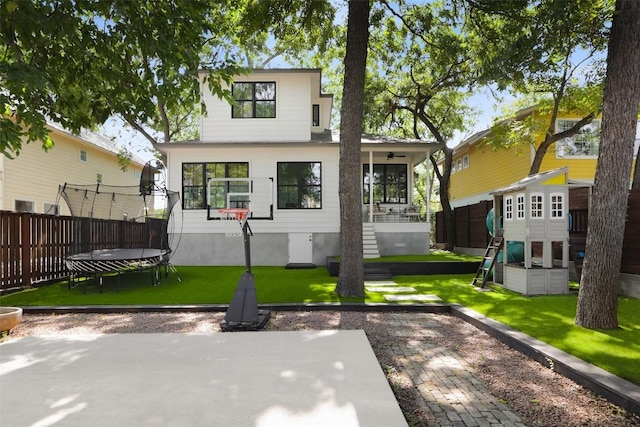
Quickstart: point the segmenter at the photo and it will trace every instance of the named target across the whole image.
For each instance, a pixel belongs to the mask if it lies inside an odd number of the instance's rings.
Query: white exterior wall
[[[326,99],[316,98],[312,102],[311,73],[267,73],[263,72],[235,78],[234,82],[276,82],[276,118],[231,118],[232,107],[227,101],[219,99],[211,94],[205,84],[203,88],[203,100],[207,106],[207,115],[201,118],[201,141],[206,142],[300,142],[309,141],[311,133],[312,103],[319,103],[321,107],[321,123],[328,122],[328,118],[323,116],[323,112],[327,115]]]
[[[35,213],[44,213],[44,204],[56,204],[58,186],[67,182],[77,184],[96,184],[96,173],[103,174],[103,183],[111,185],[138,185],[142,166],[132,162],[124,173],[120,168],[116,154],[111,153],[73,137],[53,131],[51,137],[56,145],[46,153],[42,148],[42,144],[38,141],[23,145],[20,155],[12,159],[5,158],[3,162],[4,166],[0,179],[0,210],[14,210],[16,200],[35,201]],[[69,212],[65,202],[59,201],[61,214],[68,216]],[[80,160],[80,149],[85,150],[88,154],[86,162]]]
[[[339,151],[337,146],[315,146],[290,148],[229,146],[213,148],[209,147],[186,147],[182,149],[168,149],[167,161],[169,174],[169,188],[182,191],[182,164],[196,162],[249,162],[250,177],[261,178],[274,177],[274,220],[252,220],[250,225],[254,233],[291,233],[300,232],[323,233],[339,233],[338,167],[339,163]],[[287,161],[320,162],[322,178],[322,209],[293,209],[279,210],[276,203],[277,165],[278,161]],[[184,210],[183,215],[183,233],[224,233],[224,225],[217,221],[207,221],[207,210]]]

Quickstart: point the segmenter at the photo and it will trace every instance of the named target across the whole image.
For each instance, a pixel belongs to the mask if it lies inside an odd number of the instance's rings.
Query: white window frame
[[[510,221],[514,219],[514,203],[513,196],[506,196],[504,199],[504,217],[506,221]]]
[[[462,159],[458,159],[457,162],[457,170],[460,171],[463,169],[462,164],[463,166]]]
[[[518,193],[516,196],[516,216],[515,216],[517,220],[524,220],[526,215],[526,203],[525,194],[523,193]]]
[[[543,192],[532,192],[529,197],[530,202],[529,205],[529,211],[530,213],[529,218],[533,220],[540,220],[544,219],[544,200],[545,200]]]
[[[465,169],[469,167],[470,163],[469,155],[465,155],[463,158],[463,168]]]
[[[86,150],[82,149],[80,149],[79,156],[80,161],[83,162],[88,162],[88,153]]]
[[[550,219],[565,219],[565,194],[560,192],[554,192],[550,194],[549,198],[550,202]],[[556,198],[556,200],[553,199]]]
[[[19,212],[28,212],[35,213],[36,206],[36,202],[33,200],[19,199],[15,199],[14,202],[14,211]],[[29,210],[20,210],[16,207],[18,203],[23,203],[31,205]]]
[[[99,184],[103,184],[104,182],[104,174],[101,172],[96,172],[96,183]]]
[[[561,139],[555,143],[556,158],[598,158],[601,124],[600,120],[594,119],[592,122],[582,127],[578,133],[571,137]],[[556,119],[556,134],[570,128],[581,119]],[[592,146],[590,154],[583,154],[585,145]]]
[[[53,215],[58,215],[59,213],[59,205],[55,203],[53,203],[43,202],[43,212],[44,214]]]

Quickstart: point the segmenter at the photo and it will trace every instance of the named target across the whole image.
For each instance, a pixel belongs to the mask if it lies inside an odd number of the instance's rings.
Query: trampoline
[[[171,240],[176,234],[174,229],[173,210],[179,199],[179,194],[166,188],[165,167],[160,161],[151,161],[144,166],[139,186],[111,186],[102,184],[80,185],[66,183],[59,187],[58,198],[64,199],[71,213],[72,220],[69,231],[72,243],[64,260],[69,274],[69,288],[73,288],[82,282],[87,283],[84,279],[97,278],[100,290],[103,291],[103,275],[117,273],[119,286],[120,274],[133,271],[150,270],[151,285],[156,285],[171,271],[182,281],[175,268],[171,265],[170,260],[176,246]]]

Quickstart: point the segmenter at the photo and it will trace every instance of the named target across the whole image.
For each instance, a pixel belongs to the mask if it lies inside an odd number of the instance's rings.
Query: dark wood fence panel
[[[456,226],[455,227],[456,233],[456,237],[455,246],[465,247],[469,247],[469,226],[470,222],[469,213],[469,206],[465,206],[454,209]]]
[[[625,233],[621,266],[621,273],[640,274],[640,189],[630,190],[628,202],[627,219],[625,229]]]
[[[447,239],[446,238],[446,231],[444,214],[443,210],[435,213],[436,223],[435,228],[436,232],[435,237],[435,243],[446,243]]]
[[[0,292],[20,288],[28,288],[34,283],[64,278],[69,276],[63,259],[68,255],[102,249],[129,248],[167,248],[166,226],[161,220],[151,219],[144,223],[137,222],[68,217],[30,213],[0,211]]]
[[[486,225],[486,219],[488,212],[493,208],[493,203],[489,201],[482,201],[474,205],[469,205],[469,247],[478,248],[485,248],[489,243],[491,238]]]

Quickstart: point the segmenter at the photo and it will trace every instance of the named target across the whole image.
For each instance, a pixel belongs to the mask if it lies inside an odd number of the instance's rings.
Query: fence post
[[[20,234],[21,250],[20,261],[21,268],[22,284],[27,287],[31,287],[32,282],[31,271],[31,231],[30,222],[31,214],[24,212],[19,215],[20,221]]]

